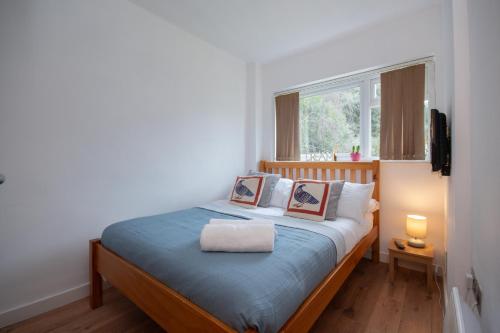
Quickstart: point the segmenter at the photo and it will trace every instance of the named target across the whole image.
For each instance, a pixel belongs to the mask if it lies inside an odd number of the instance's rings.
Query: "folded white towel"
[[[274,248],[274,241],[275,235],[274,230],[274,226],[270,224],[244,224],[240,223],[228,224],[211,223],[204,226],[200,238],[201,251],[239,252],[271,252]]]
[[[261,224],[270,225],[274,226],[274,222],[272,220],[260,219],[253,219],[249,220],[239,219],[217,219],[213,218],[209,220],[210,225],[211,224],[241,224],[245,225],[252,224]]]
[[[211,224],[225,224],[246,225],[253,225],[257,224],[264,225],[272,225],[274,229],[274,221],[270,220],[262,219],[254,219],[248,220],[238,219],[215,219],[213,218],[209,220],[210,225]],[[275,227],[274,232],[276,238],[278,234],[278,232]]]

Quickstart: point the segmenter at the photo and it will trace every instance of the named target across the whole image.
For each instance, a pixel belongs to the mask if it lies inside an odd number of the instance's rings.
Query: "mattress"
[[[307,297],[335,266],[339,258],[344,256],[362,236],[363,232],[349,220],[324,223],[323,231],[315,232],[301,228],[276,224],[278,235],[273,253],[236,253],[204,252],[200,251],[199,238],[202,227],[212,218],[246,218],[243,213],[248,213],[248,209],[242,208],[241,215],[199,207],[165,214],[135,219],[112,224],[104,230],[101,240],[102,245],[134,264],[239,332],[244,332],[249,326],[261,332],[277,332]],[[253,213],[268,217],[274,215],[277,220],[284,219],[281,212],[273,208],[262,209]],[[341,243],[340,238],[345,238],[345,244],[336,244],[334,239]]]
[[[336,230],[341,234],[345,245],[345,251],[339,253],[338,262],[342,259],[344,255],[348,254],[360,240],[370,232],[373,227],[373,213],[366,213],[364,223],[359,223],[350,218],[338,217],[335,221],[315,222],[309,222],[315,225],[323,225]],[[248,218],[252,218],[259,217],[267,219],[273,219],[273,217],[284,217],[285,209],[271,206],[267,208],[261,207],[257,207],[254,209],[249,209],[233,205],[227,200],[218,200],[209,204],[201,206],[208,209],[212,209],[216,211],[229,213]],[[287,220],[297,220],[297,219],[290,217],[286,217]],[[275,220],[275,224],[280,222]]]

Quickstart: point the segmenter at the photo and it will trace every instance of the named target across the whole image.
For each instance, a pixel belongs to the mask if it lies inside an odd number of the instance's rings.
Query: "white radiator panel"
[[[471,309],[461,298],[457,287],[453,287],[450,297],[449,305],[446,313],[444,327],[444,333],[482,333],[478,319]]]

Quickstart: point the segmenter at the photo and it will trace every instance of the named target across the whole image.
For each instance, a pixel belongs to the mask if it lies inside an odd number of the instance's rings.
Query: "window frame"
[[[362,95],[363,89],[363,85],[362,87],[363,80],[354,80],[348,82],[324,88],[318,89],[314,89],[310,90],[306,93],[299,93],[299,99],[304,98],[321,95],[325,95],[330,93],[335,92],[341,91],[354,88],[360,88],[360,132],[359,136],[360,140],[360,146],[362,147],[364,146],[363,141],[365,139],[363,136],[362,120],[366,115],[364,115],[362,110],[363,106],[363,99]],[[361,152],[362,156],[365,156],[362,148]],[[302,157],[302,151],[301,154]]]
[[[337,85],[332,85],[328,87],[321,87],[318,89],[311,89],[304,93],[300,92],[300,98],[304,98],[326,94],[337,91],[340,91],[351,88],[360,88],[360,131],[359,135],[360,141],[362,159],[374,159],[379,157],[371,157],[371,108],[372,106],[371,83],[374,82],[380,81],[380,74],[374,74],[357,80],[353,80],[347,83],[341,83]]]
[[[371,83],[380,81],[380,74],[384,72],[397,69],[419,64],[425,64],[426,68],[425,75],[425,98],[428,102],[428,114],[432,108],[436,108],[436,95],[435,62],[434,55],[397,64],[379,67],[350,73],[289,88],[289,89],[274,93],[275,96],[295,91],[299,91],[300,97],[304,97],[316,95],[355,86],[360,86],[360,139],[362,158],[364,160],[379,159],[379,156],[371,156],[371,108],[375,106],[380,106],[380,98],[374,101],[372,97],[372,90]],[[426,162],[430,161],[430,151],[427,151],[425,160],[396,160],[393,162]],[[430,131],[426,130],[426,143],[430,143]]]
[[[368,143],[367,147],[368,151],[367,158],[372,159],[380,159],[379,156],[371,156],[372,148],[372,140],[371,111],[372,108],[377,107],[381,108],[381,96],[375,99],[373,97],[375,89],[371,89],[377,84],[380,84],[380,74],[379,74],[369,80],[369,87],[370,91],[369,92],[370,100],[367,111],[369,120],[368,123]]]

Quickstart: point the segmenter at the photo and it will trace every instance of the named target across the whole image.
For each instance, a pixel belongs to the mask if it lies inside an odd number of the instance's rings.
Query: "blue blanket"
[[[277,332],[314,289],[336,265],[336,247],[331,239],[315,232],[277,225],[278,235],[273,253],[237,253],[201,252],[199,239],[202,228],[211,218],[221,218],[234,219],[233,216],[199,208],[193,208],[155,216],[139,218],[109,225],[103,232],[101,241],[103,245],[155,277],[236,330],[242,332],[249,328],[256,328],[260,332]]]

